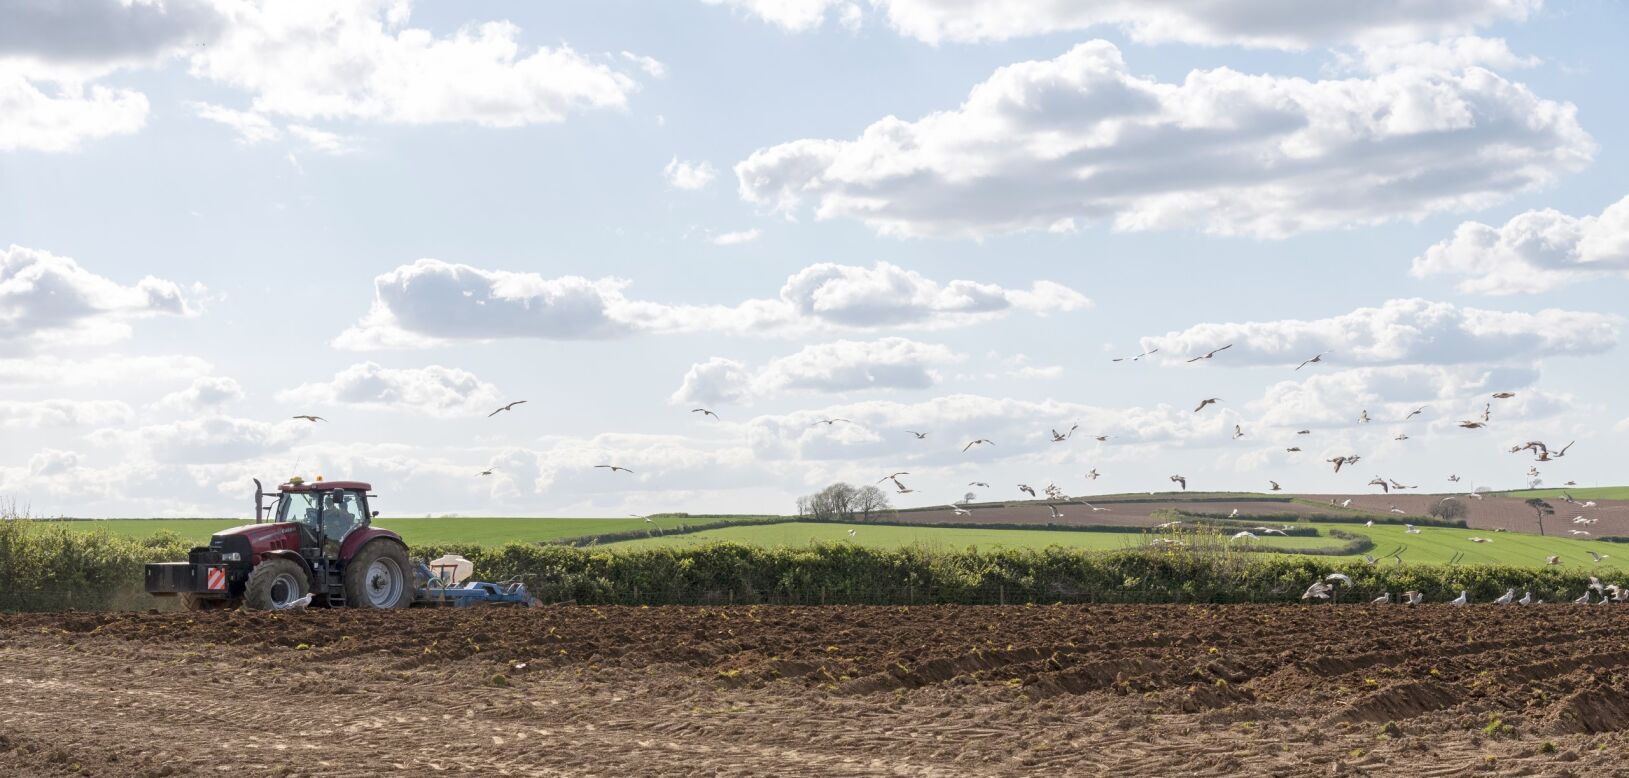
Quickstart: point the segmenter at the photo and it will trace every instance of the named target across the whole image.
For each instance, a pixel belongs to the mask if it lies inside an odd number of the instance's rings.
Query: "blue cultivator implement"
[[[478,605],[506,605],[520,607],[535,607],[542,604],[529,593],[522,581],[516,579],[500,582],[468,581],[453,583],[435,574],[429,565],[422,561],[415,561],[418,585],[412,602],[415,607],[466,607]]]

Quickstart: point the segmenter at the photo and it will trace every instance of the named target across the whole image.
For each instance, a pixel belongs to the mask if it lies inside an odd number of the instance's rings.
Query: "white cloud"
[[[342,2],[238,2],[224,7],[231,22],[215,42],[191,54],[192,73],[251,92],[254,111],[302,119],[347,119],[409,124],[465,122],[492,127],[511,127],[563,121],[570,114],[587,110],[624,108],[637,82],[607,65],[590,60],[566,46],[525,51],[517,25],[501,20],[468,25],[450,36],[439,37],[426,30],[407,26],[412,4],[406,0],[346,0]]]
[[[309,149],[332,155],[342,155],[355,151],[358,140],[352,136],[343,135],[299,124],[290,124],[287,128],[290,134],[304,142]]]
[[[147,425],[132,430],[104,429],[92,434],[90,440],[104,446],[117,445],[145,460],[165,464],[210,464],[239,461],[266,454],[283,451],[310,434],[311,425],[303,421],[286,420],[278,423],[216,415],[211,415],[164,424]]]
[[[237,134],[239,143],[246,145],[252,145],[281,138],[282,133],[271,121],[264,116],[255,112],[241,111],[213,104],[198,102],[190,102],[186,104],[201,118],[230,127]]]
[[[1407,68],[1366,78],[1320,81],[1244,74],[1226,68],[1192,71],[1178,84],[1131,75],[1115,45],[1092,40],[1054,59],[1006,65],[976,87],[960,107],[908,121],[889,116],[867,127],[856,140],[804,139],[760,149],[735,166],[741,197],[791,214],[810,201],[818,218],[855,218],[890,236],[974,236],[1029,230],[1065,231],[1105,219],[1121,230],[1196,229],[1212,234],[1281,237],[1304,231],[1420,218],[1431,213],[1487,207],[1585,166],[1597,147],[1577,122],[1574,105],[1540,99],[1526,88],[1479,67],[1450,72]]]
[[[1428,408],[1412,421],[1422,424],[1460,411],[1466,397],[1529,388],[1537,382],[1540,373],[1532,367],[1484,367],[1404,365],[1321,372],[1295,380],[1283,380],[1268,387],[1260,399],[1249,404],[1256,424],[1269,427],[1352,427],[1362,412],[1367,410],[1377,429],[1390,429],[1386,425],[1402,422],[1409,413],[1423,405]],[[1451,416],[1454,421],[1465,416]]]
[[[104,68],[112,65],[153,63],[189,45],[210,40],[220,31],[224,21],[213,0],[75,0],[71,2],[23,2],[4,2],[5,25],[0,26],[0,57],[65,68]]]
[[[706,161],[695,163],[681,160],[675,155],[664,168],[664,176],[671,187],[684,190],[700,190],[713,181],[716,176],[716,169]]]
[[[48,448],[34,454],[30,457],[27,469],[30,475],[37,477],[46,477],[64,475],[72,472],[79,467],[80,456],[75,452]]]
[[[839,9],[845,20],[857,16],[861,13],[858,6],[848,0],[702,0],[709,5],[726,5],[757,17],[769,23],[790,31],[804,31],[820,26],[824,21],[829,10]]]
[[[664,63],[652,57],[640,55],[627,51],[622,51],[621,56],[626,60],[636,65],[649,76],[658,79],[666,78],[667,69]]]
[[[376,277],[376,301],[366,318],[334,340],[336,347],[354,349],[424,347],[452,341],[533,338],[564,340],[624,337],[642,333],[711,332],[738,334],[791,334],[830,330],[864,330],[885,327],[939,328],[969,324],[1020,310],[1040,315],[1077,310],[1091,304],[1083,295],[1053,282],[1039,280],[1026,291],[959,279],[943,284],[885,262],[868,267],[822,263],[806,267],[790,277],[776,299],[750,299],[733,306],[686,306],[627,299],[623,292],[630,282],[612,277],[594,281],[573,275],[550,279],[537,274],[487,270],[428,258]]]
[[[1475,66],[1498,70],[1504,70],[1536,67],[1541,61],[1536,57],[1515,55],[1504,39],[1473,36],[1461,36],[1452,39],[1363,46],[1358,48],[1356,55],[1338,55],[1339,62],[1347,68],[1374,73],[1384,72],[1409,67],[1436,70],[1455,70]]]
[[[873,341],[844,340],[808,346],[793,354],[773,360],[755,371],[736,361],[716,357],[692,366],[679,390],[672,397],[673,402],[710,404],[779,394],[787,391],[837,393],[871,389],[926,389],[941,382],[940,368],[966,359],[943,345],[923,343],[893,336]]]
[[[716,236],[710,241],[715,245],[727,246],[743,244],[757,240],[761,235],[760,229],[753,228],[748,230],[724,233]]]
[[[0,61],[0,152],[17,151],[65,152],[75,150],[86,141],[137,132],[145,125],[149,109],[148,99],[139,92],[68,81],[51,82],[30,76],[26,71]]]
[[[46,344],[104,343],[130,336],[129,320],[160,315],[187,315],[191,312],[181,288],[173,282],[147,276],[129,287],[84,269],[73,259],[15,245],[0,252],[0,348],[26,349]]]
[[[158,403],[158,407],[190,411],[207,411],[244,398],[244,393],[239,383],[230,377],[220,376],[202,376],[193,380],[190,386],[164,396]]]
[[[1576,281],[1599,276],[1629,277],[1629,196],[1610,205],[1598,216],[1573,217],[1551,209],[1527,211],[1517,215],[1498,228],[1470,220],[1459,225],[1452,237],[1436,244],[1414,260],[1411,271],[1416,278],[1437,275],[1462,275],[1458,288],[1466,293],[1503,294],[1546,291]]]
[[[131,407],[124,402],[99,400],[85,401],[61,399],[51,399],[40,401],[0,401],[0,427],[11,429],[34,429],[51,427],[98,426],[128,423],[132,415]]]
[[[493,385],[464,370],[433,365],[421,368],[397,369],[385,368],[371,361],[352,365],[336,374],[330,382],[309,383],[278,393],[277,398],[280,402],[313,405],[348,405],[413,412],[442,417],[485,415],[500,402],[501,395]]]
[[[190,381],[209,374],[212,369],[210,363],[198,357],[182,355],[146,356],[104,355],[85,358],[67,358],[48,354],[19,358],[0,358],[0,386],[42,386],[56,388],[91,386],[129,386],[150,383],[170,383]]]
[[[1432,39],[1466,32],[1502,21],[1521,21],[1540,10],[1542,0],[1453,0],[1423,4],[1409,0],[1368,0],[1350,3],[1319,3],[1296,0],[1212,0],[1200,4],[1189,0],[875,0],[871,1],[898,33],[927,43],[1000,41],[1021,37],[1070,33],[1106,26],[1121,28],[1135,41],[1300,49],[1321,44]],[[837,11],[844,23],[852,25],[860,9],[848,0],[704,0],[710,4],[728,4],[792,32],[818,27],[831,11]]]
[[[1230,343],[1233,347],[1200,364],[1221,366],[1294,365],[1320,352],[1334,352],[1324,358],[1325,365],[1460,364],[1600,353],[1615,346],[1623,320],[1620,316],[1548,309],[1534,313],[1491,311],[1417,299],[1402,299],[1324,319],[1199,324],[1185,330],[1140,339],[1141,350],[1161,349],[1152,359],[1177,364]]]

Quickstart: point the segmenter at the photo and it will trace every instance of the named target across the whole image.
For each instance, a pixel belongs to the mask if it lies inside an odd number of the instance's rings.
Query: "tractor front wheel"
[[[372,609],[396,609],[409,607],[413,598],[412,579],[405,548],[396,543],[385,540],[375,540],[365,545],[346,565],[344,576],[345,599],[347,606]]]
[[[264,560],[252,570],[246,582],[244,596],[244,607],[255,610],[280,610],[309,593],[310,586],[306,570],[299,564],[291,560],[275,557]]]

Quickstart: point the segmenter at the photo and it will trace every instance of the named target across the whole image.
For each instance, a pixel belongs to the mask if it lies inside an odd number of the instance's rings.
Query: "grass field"
[[[658,536],[606,545],[613,549],[634,549],[667,546],[690,546],[723,541],[764,546],[797,546],[815,542],[852,542],[873,547],[896,547],[915,544],[944,549],[1057,546],[1112,551],[1141,545],[1146,538],[1139,532],[1099,532],[946,528],[789,522],[782,524],[723,528],[681,535]],[[1505,564],[1531,567],[1544,566],[1549,555],[1561,555],[1563,565],[1590,568],[1597,567],[1587,552],[1592,550],[1610,559],[1603,564],[1617,567],[1619,554],[1629,562],[1629,547],[1619,544],[1559,537],[1445,528],[1421,528],[1420,534],[1412,535],[1401,525],[1313,524],[1322,534],[1317,537],[1264,536],[1249,542],[1281,548],[1317,548],[1341,545],[1346,541],[1326,535],[1330,528],[1370,537],[1376,545],[1372,555],[1380,556],[1406,546],[1401,556],[1406,563],[1442,564],[1462,553],[1461,564]],[[1470,537],[1484,537],[1491,542],[1475,543]],[[846,534],[850,528],[857,530],[853,539]],[[1330,559],[1358,559],[1360,555]]]
[[[1545,499],[1558,498],[1565,494],[1579,500],[1629,500],[1629,486],[1613,486],[1608,487],[1559,488],[1551,489],[1538,489],[1496,493],[1496,495],[1520,499],[1528,499],[1536,497]]]
[[[409,545],[470,544],[486,546],[497,546],[513,542],[529,543],[636,530],[650,526],[640,518],[610,519],[566,518],[470,518],[381,518],[375,520],[376,526],[398,532]],[[103,530],[134,538],[144,538],[164,530],[173,531],[189,542],[203,544],[217,531],[249,523],[243,520],[195,519],[113,519],[88,521],[42,522],[80,530]],[[659,518],[652,520],[656,528],[670,528],[683,524],[705,523],[720,520],[706,517],[688,517],[683,519]]]

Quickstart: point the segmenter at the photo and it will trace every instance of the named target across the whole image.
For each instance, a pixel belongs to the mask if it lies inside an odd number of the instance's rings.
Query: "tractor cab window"
[[[282,495],[278,505],[275,521],[299,523],[314,527],[318,524],[320,513],[320,494],[303,492],[287,492]]]
[[[278,506],[277,521],[297,523],[309,528],[313,537],[320,532],[325,543],[337,545],[353,530],[368,523],[362,492],[351,490],[336,490],[321,492],[293,492],[284,494]]]

